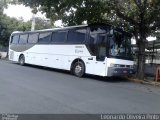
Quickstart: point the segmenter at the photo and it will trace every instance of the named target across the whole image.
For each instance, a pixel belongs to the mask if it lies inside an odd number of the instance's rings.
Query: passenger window
[[[68,32],[68,36],[67,43],[83,43],[85,40],[87,30],[85,29],[79,29],[77,30],[71,30]]]
[[[19,35],[16,35],[12,36],[12,38],[11,43],[14,44],[18,44],[19,39]]]
[[[98,42],[97,39],[98,41],[97,36],[99,34],[107,34],[105,35],[109,34],[109,27],[105,26],[107,27],[99,26],[92,26],[94,27],[90,27],[90,42],[89,40],[90,44],[94,44]],[[100,37],[100,39],[101,39],[101,38]]]
[[[66,33],[68,32],[64,31],[59,31],[54,33],[53,32],[52,38],[52,42],[59,43],[60,43],[64,42],[66,38]]]
[[[20,35],[19,44],[26,44],[27,43],[28,35],[29,34],[23,34],[25,35]]]
[[[90,28],[90,34],[100,34],[109,32],[109,28],[106,26],[107,27],[99,26],[94,26]]]
[[[99,34],[90,34],[90,44],[96,44],[97,39],[98,35]]]
[[[42,43],[49,43],[51,38],[52,32],[46,32],[44,33],[40,33],[39,37],[39,41],[37,42]]]
[[[33,44],[37,43],[38,39],[38,33],[32,33],[34,34],[29,34],[28,41],[28,43],[32,43]]]
[[[105,58],[107,54],[107,43],[106,34],[105,33],[103,34],[90,34],[90,44],[91,42],[90,48],[93,54],[96,55],[96,59],[99,61],[104,61]]]

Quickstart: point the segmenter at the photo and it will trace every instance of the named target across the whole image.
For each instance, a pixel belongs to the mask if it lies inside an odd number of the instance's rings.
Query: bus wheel
[[[25,59],[24,55],[21,55],[19,58],[19,64],[23,66],[25,63]]]
[[[73,74],[78,77],[82,77],[85,73],[85,66],[83,62],[82,61],[78,61],[74,64],[73,69]]]

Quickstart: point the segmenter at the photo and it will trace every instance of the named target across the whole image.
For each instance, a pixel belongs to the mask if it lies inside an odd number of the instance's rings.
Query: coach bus
[[[29,64],[48,67],[57,69],[61,69],[70,71],[76,76],[81,77],[85,74],[89,74],[101,76],[105,77],[106,76],[126,76],[130,75],[134,73],[133,64],[134,64],[133,59],[131,52],[131,35],[121,29],[111,26],[113,25],[101,24],[92,24],[90,25],[84,25],[52,29],[42,30],[23,32],[13,32],[11,35],[9,45],[9,60],[20,63],[20,65]]]

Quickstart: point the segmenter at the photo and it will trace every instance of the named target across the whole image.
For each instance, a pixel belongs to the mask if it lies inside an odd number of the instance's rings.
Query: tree
[[[13,27],[11,26],[13,25],[12,22],[12,21],[16,21],[17,23],[17,20],[12,18],[10,18],[3,14],[4,7],[5,9],[7,7],[7,3],[8,3],[12,0],[0,0],[0,46],[7,46],[8,44],[9,37],[11,33]],[[15,24],[18,25],[20,24]]]
[[[160,13],[159,15],[160,7],[160,1],[158,0],[126,0],[120,1],[114,0],[111,4],[111,2],[109,3],[112,8],[117,16],[122,19],[124,20],[134,27],[133,33],[136,39],[136,42],[139,49],[138,58],[138,70],[137,74],[138,78],[143,79],[144,79],[145,60],[145,46],[147,41],[146,38],[153,33],[159,28],[160,28]]]
[[[0,45],[3,46],[8,46],[9,38],[12,32],[15,31],[29,31],[31,30],[31,26],[32,22],[30,19],[30,21],[24,22],[23,19],[18,20],[15,18],[11,18],[3,14],[4,15],[0,15]],[[52,24],[51,26],[50,22],[40,18],[36,18],[36,30],[42,29],[46,29],[51,28]]]
[[[11,18],[3,14],[4,15],[0,15],[0,45],[3,46],[8,46],[9,38],[12,32],[15,31],[29,31],[31,28],[31,23],[25,22],[22,20],[18,20],[15,18]]]
[[[6,8],[8,3],[12,3],[10,2],[14,3],[13,2],[18,0],[0,0],[0,15],[4,14],[3,13],[4,8]]]
[[[6,7],[6,0],[1,0],[0,3],[0,15],[4,14],[3,13],[4,7]]]
[[[21,3],[32,8],[34,12],[39,11],[41,11],[46,13],[47,18],[50,18],[53,22],[56,20],[62,19],[65,26],[66,25],[73,25],[80,24],[85,20],[87,20],[88,23],[97,22],[106,22],[106,19],[102,17],[108,10],[109,9],[105,7],[101,1],[97,0],[59,0],[53,0],[55,1],[49,0],[17,0]]]
[[[11,18],[7,16],[4,14],[3,13],[4,8],[6,8],[9,3],[14,3],[14,4],[18,1],[16,0],[0,0],[0,46],[8,46],[9,38],[12,32],[15,31],[30,31],[31,29],[31,21],[25,22],[24,22],[23,18],[22,18],[18,20],[15,18]],[[46,21],[40,18],[36,18],[36,29],[46,29],[51,27],[51,26],[48,21]]]
[[[144,79],[145,57],[145,47],[146,41],[147,43],[146,37],[152,34],[157,31],[160,27],[160,13],[159,15],[160,7],[160,0],[106,0],[53,0],[19,0],[19,2],[21,2],[26,5],[30,6],[30,7],[41,11],[46,13],[48,17],[52,19],[53,21],[58,19],[62,19],[64,24],[72,25],[76,24],[80,24],[84,21],[87,21],[88,23],[95,22],[111,22],[115,24],[117,24],[121,26],[125,29],[129,29],[132,25],[132,31],[134,36],[136,40],[137,45],[139,49],[138,58],[138,70],[137,75],[139,79]]]
[[[3,23],[2,18],[3,20],[3,11],[6,6],[6,0],[1,0],[0,3],[0,45],[2,45],[3,41],[2,42],[3,36],[4,32],[5,34],[6,27]]]
[[[35,25],[35,30],[46,29],[48,29],[54,27],[51,23],[50,20],[42,19],[43,18],[36,17],[35,20],[36,24]],[[32,23],[32,20],[31,20],[26,23],[30,24]]]

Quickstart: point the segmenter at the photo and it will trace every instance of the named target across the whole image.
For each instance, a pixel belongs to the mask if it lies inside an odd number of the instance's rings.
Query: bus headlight
[[[119,68],[121,66],[118,64],[114,64],[114,67]]]
[[[114,67],[115,64],[112,63],[111,62],[110,67]]]
[[[110,66],[110,67],[114,67],[119,68],[121,66],[119,64],[115,64],[111,63]]]

